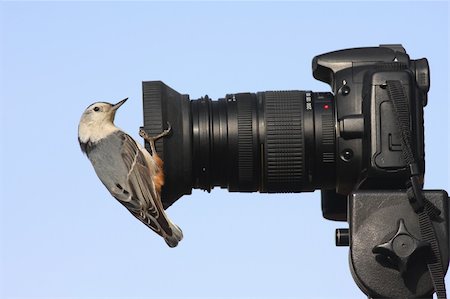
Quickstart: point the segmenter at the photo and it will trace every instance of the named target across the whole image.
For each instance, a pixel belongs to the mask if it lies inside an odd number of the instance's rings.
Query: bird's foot
[[[169,122],[167,122],[168,128],[164,130],[159,134],[155,136],[150,136],[145,132],[143,128],[140,128],[139,135],[150,144],[152,152],[152,153],[156,153],[155,144],[156,141],[170,134],[172,130],[171,126]]]
[[[167,122],[168,128],[156,136],[150,136],[145,132],[143,128],[140,128],[139,135],[145,140],[149,142],[155,142],[159,139],[164,137],[170,134],[172,130],[171,126],[169,122]]]

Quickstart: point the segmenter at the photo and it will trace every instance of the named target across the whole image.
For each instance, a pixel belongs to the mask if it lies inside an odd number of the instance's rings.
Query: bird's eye
[[[93,110],[96,112],[97,112],[101,109],[99,107],[95,107]]]

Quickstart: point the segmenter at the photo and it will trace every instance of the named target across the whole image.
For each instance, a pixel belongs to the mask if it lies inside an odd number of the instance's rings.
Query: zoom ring
[[[264,187],[266,192],[297,192],[301,191],[304,184],[305,168],[303,118],[304,93],[297,91],[280,91],[276,92],[264,92],[265,102],[264,106],[266,122],[266,132],[264,165],[266,169],[264,178],[265,182]]]

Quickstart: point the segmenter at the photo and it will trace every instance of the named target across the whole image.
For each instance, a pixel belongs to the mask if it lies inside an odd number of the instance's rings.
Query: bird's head
[[[83,140],[87,138],[91,135],[99,135],[101,130],[111,126],[113,123],[117,109],[126,102],[128,98],[125,98],[117,103],[113,104],[105,102],[98,102],[91,104],[83,113],[79,125],[79,137]]]
[[[121,101],[115,104],[111,104],[106,102],[97,102],[90,105],[83,113],[81,118],[80,123],[91,123],[100,125],[105,122],[113,122],[114,120],[115,114],[118,108],[125,103],[128,98],[126,98]]]

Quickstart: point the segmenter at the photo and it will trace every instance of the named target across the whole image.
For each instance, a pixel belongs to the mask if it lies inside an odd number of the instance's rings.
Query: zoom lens
[[[196,100],[189,100],[188,96],[179,94],[160,82],[144,82],[144,129],[151,134],[156,134],[162,130],[166,121],[170,122],[173,129],[173,136],[163,140],[163,145],[156,149],[165,162],[166,183],[163,189],[162,199],[165,206],[169,206],[183,194],[190,194],[192,187],[209,191],[216,186],[226,188],[230,191],[289,192],[312,191],[316,189],[333,189],[335,185],[335,121],[333,95],[329,93],[318,93],[307,91],[275,91],[231,94],[221,99],[214,101],[207,97]],[[154,121],[158,117],[149,117],[150,114],[161,115],[158,121]]]
[[[214,102],[207,97],[191,102],[192,119],[194,188],[209,190],[216,185],[232,191],[289,192],[313,191],[318,188],[330,187],[334,185],[335,127],[331,93],[316,93],[301,91],[272,91],[268,92],[231,94]]]

